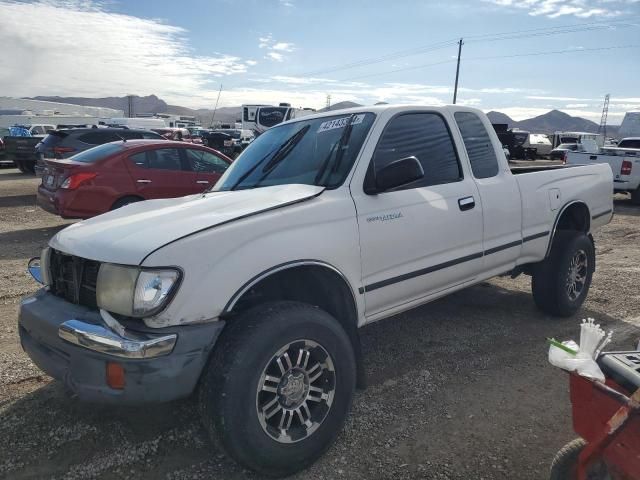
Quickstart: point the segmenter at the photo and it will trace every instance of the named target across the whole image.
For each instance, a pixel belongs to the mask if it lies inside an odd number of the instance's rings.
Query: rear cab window
[[[487,131],[480,118],[475,113],[469,112],[456,112],[454,116],[457,124],[462,136],[474,177],[478,179],[488,178],[496,176],[499,171],[499,165],[491,139]]]

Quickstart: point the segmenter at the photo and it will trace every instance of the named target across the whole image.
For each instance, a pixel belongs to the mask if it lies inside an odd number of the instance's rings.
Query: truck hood
[[[320,194],[325,187],[294,184],[235,191],[213,192],[172,199],[150,200],[131,204],[111,212],[72,225],[61,231],[50,240],[50,247],[65,253],[98,261],[134,265],[140,264],[150,253],[175,240],[203,230],[259,213],[310,199]]]

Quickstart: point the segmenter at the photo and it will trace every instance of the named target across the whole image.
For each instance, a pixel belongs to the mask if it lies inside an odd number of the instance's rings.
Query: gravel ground
[[[291,478],[300,479],[371,478],[472,479],[548,479],[548,466],[556,451],[572,437],[567,375],[547,364],[545,336],[563,339],[577,336],[580,318],[591,316],[615,331],[615,346],[630,347],[640,334],[640,208],[632,206],[625,197],[617,196],[613,222],[596,234],[598,268],[584,310],[573,318],[558,320],[539,313],[532,303],[529,277],[494,279],[394,318],[368,326],[361,331],[370,388],[357,394],[351,416],[336,445],[310,469]],[[122,409],[84,404],[67,396],[60,384],[41,373],[21,350],[17,334],[17,309],[21,297],[36,290],[36,285],[25,273],[26,259],[37,254],[51,236],[69,223],[36,208],[34,193],[38,180],[4,168],[0,175],[0,478],[23,479],[45,478],[68,479],[253,479],[259,477],[240,468],[210,444],[198,420],[194,399],[141,409]]]

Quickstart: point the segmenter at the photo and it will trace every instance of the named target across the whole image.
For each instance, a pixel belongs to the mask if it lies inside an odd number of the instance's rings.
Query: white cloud
[[[275,41],[272,34],[270,33],[266,35],[258,38],[258,47],[261,49],[265,49],[268,51],[264,57],[278,62],[283,62],[286,58],[284,54],[293,52],[296,48],[293,43],[287,42]]]
[[[291,43],[283,42],[274,43],[271,47],[272,50],[288,52],[292,52],[294,49],[294,45]]]
[[[545,16],[549,18],[556,18],[564,16],[574,16],[580,18],[589,18],[616,17],[625,14],[625,7],[637,2],[637,0],[482,0],[498,6],[516,9],[522,9],[527,11],[530,16]]]
[[[578,108],[586,108],[590,106],[590,104],[584,103],[579,103],[575,104],[569,104],[565,105],[565,108],[573,109]]]
[[[177,98],[185,99],[197,92],[217,89],[210,84],[228,75],[246,72],[252,63],[237,56],[227,54],[197,55],[191,50],[185,29],[158,21],[109,12],[103,4],[91,0],[75,1],[50,0],[27,3],[11,0],[0,0],[0,44],[3,48],[0,57],[0,83],[3,95],[26,96],[42,94],[68,96],[118,96],[127,93],[147,94],[154,93],[171,102]]]
[[[276,52],[268,52],[265,58],[269,58],[278,62],[283,62],[284,60],[284,55],[281,54]]]
[[[535,95],[531,96],[526,96],[527,99],[536,100],[564,101],[571,101],[575,102],[582,101],[587,101],[592,102],[602,100],[600,99],[586,98],[582,98],[562,96],[538,96]]]

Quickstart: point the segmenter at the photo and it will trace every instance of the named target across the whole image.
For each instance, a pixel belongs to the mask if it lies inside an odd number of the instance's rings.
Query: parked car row
[[[221,153],[200,145],[154,138],[123,140],[107,143],[84,150],[68,158],[48,158],[42,160],[43,173],[37,196],[38,204],[46,211],[67,218],[89,218],[134,202],[153,199],[178,197],[200,193],[213,186],[231,163],[231,159]],[[70,153],[61,151],[60,156]]]

